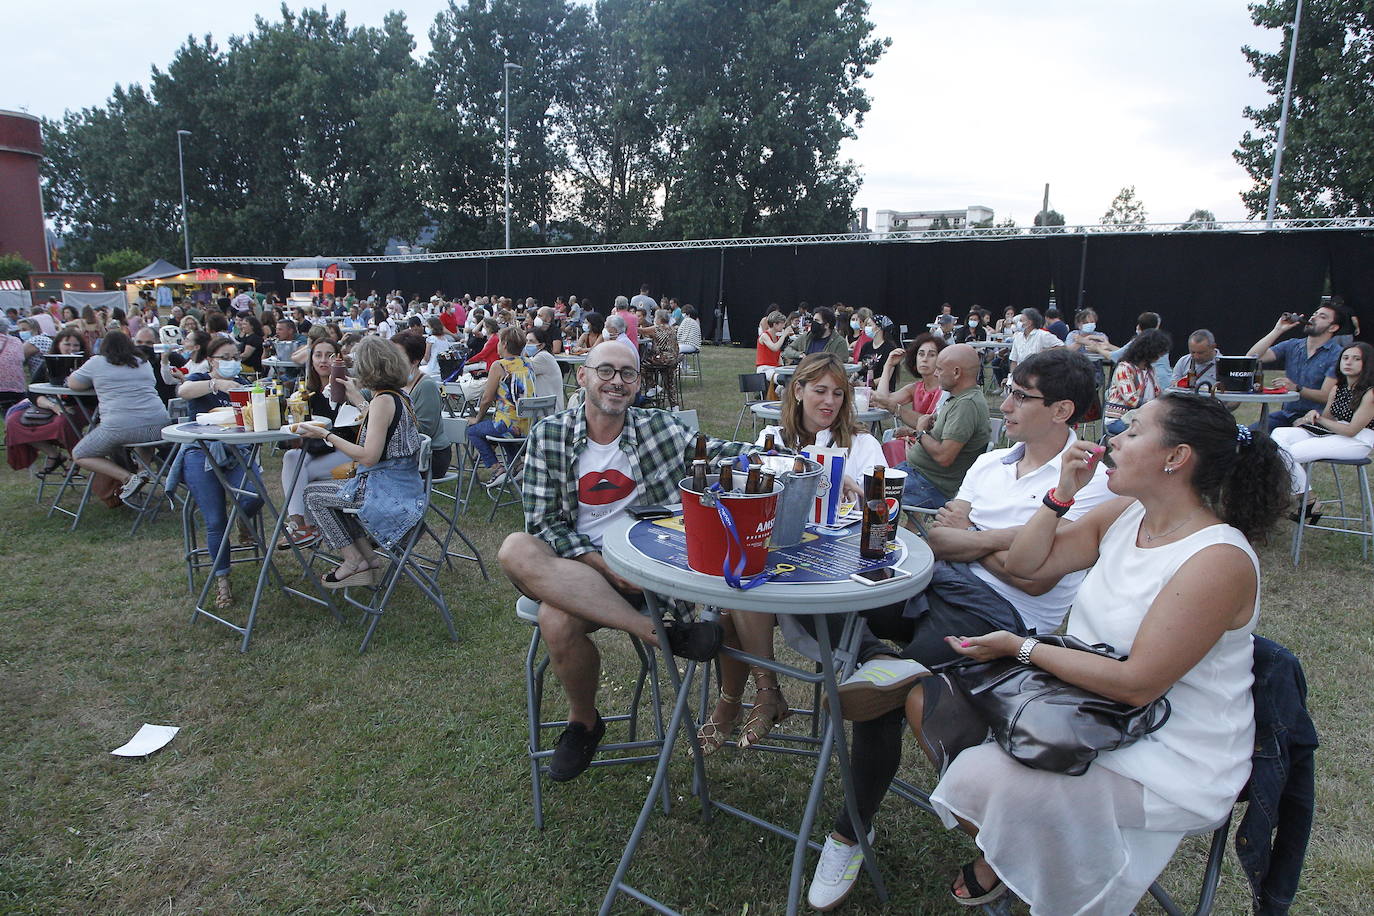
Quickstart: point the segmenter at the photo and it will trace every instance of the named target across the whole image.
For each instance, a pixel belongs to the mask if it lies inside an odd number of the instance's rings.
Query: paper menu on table
[[[150,755],[168,744],[180,729],[180,727],[155,725],[145,723],[127,743],[111,751],[112,755],[127,757],[138,757]]]

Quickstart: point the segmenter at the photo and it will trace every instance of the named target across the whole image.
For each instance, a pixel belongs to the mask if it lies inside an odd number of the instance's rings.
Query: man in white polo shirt
[[[1059,479],[1061,454],[1077,439],[1072,427],[1097,399],[1096,372],[1087,357],[1061,347],[1028,356],[1012,370],[1010,392],[1001,406],[1012,447],[981,454],[968,471],[956,496],[941,509],[927,539],[937,561],[930,588],[910,601],[865,614],[870,631],[859,648],[860,669],[839,688],[843,717],[854,722],[851,757],[859,815],[871,843],[873,818],[900,764],[905,696],[926,667],[958,658],[943,641],[949,635],[977,635],[1001,628],[1020,633],[1054,631],[1061,624],[1086,573],[1075,572],[1055,581],[1035,581],[1009,576],[1002,562],[1013,538]],[[849,893],[860,871],[862,854],[846,811],[842,810],[825,845],[807,899],[816,909],[831,910]],[[1100,462],[1092,481],[1078,493],[1066,518],[1072,520],[1112,497]],[[905,645],[899,657],[878,636]]]

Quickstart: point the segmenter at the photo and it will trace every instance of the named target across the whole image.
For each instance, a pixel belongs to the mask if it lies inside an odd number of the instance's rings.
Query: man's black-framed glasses
[[[630,367],[617,368],[608,364],[601,364],[594,367],[585,367],[595,373],[598,378],[604,381],[608,381],[612,379],[618,374],[621,380],[627,384],[635,382],[639,377],[640,373],[636,368]]]
[[[1005,394],[1013,399],[1018,406],[1024,405],[1026,401],[1035,400],[1044,402],[1048,400],[1043,396],[1031,394],[1021,389],[1013,387],[1011,381],[1007,380],[1003,386]]]

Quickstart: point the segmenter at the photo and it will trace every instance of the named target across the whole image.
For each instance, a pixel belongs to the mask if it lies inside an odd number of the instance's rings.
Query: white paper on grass
[[[145,723],[133,737],[124,745],[111,751],[112,755],[131,757],[147,756],[167,745],[179,731],[179,727],[172,726],[154,725]]]

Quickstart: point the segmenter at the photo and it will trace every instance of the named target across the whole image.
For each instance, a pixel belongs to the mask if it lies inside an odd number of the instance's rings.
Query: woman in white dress
[[[853,391],[839,356],[823,351],[803,358],[782,394],[780,425],[765,427],[757,442],[763,446],[771,435],[777,447],[796,452],[811,446],[847,450],[842,489],[847,498],[860,499],[863,469],[886,464],[880,443],[855,420]],[[706,755],[717,751],[730,737],[742,713],[742,691],[749,672],[745,663],[721,656],[721,690],[714,712],[698,733],[698,741]],[[752,712],[744,723],[738,745],[744,749],[764,739],[774,726],[790,715],[789,707],[781,693],[775,673],[763,668],[753,669],[756,692]],[[732,611],[726,618],[726,643],[757,656],[771,659],[774,614]]]
[[[969,906],[993,900],[1009,887],[1039,914],[1128,914],[1190,831],[1209,828],[1224,819],[1249,775],[1253,748],[1252,635],[1259,613],[1259,564],[1248,541],[1263,536],[1286,507],[1287,468],[1270,437],[1240,426],[1215,399],[1168,393],[1137,410],[1127,430],[1113,439],[1109,489],[1121,496],[1071,523],[1058,522],[1080,486],[1090,479],[1103,447],[1081,441],[1065,453],[1059,482],[1012,543],[1005,562],[1009,574],[1050,578],[1088,567],[1065,630],[1089,643],[1107,643],[1129,658],[1115,661],[997,631],[980,637],[949,636],[955,651],[979,660],[1016,655],[1070,683],[1117,701],[1142,706],[1167,693],[1173,712],[1163,728],[1127,747],[1100,754],[1084,775],[1075,777],[1025,767],[992,742],[963,751],[949,764],[931,798],[946,826],[960,826],[974,837],[984,856],[963,867],[950,889],[956,901]],[[906,711],[919,740],[927,711],[925,689],[913,689]],[[931,702],[928,709],[935,722],[942,704]]]

